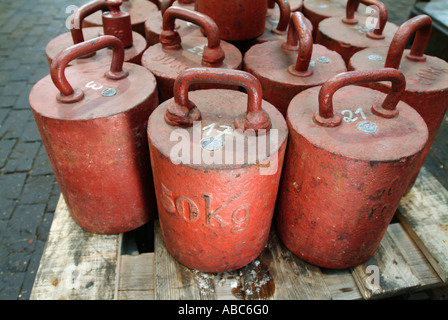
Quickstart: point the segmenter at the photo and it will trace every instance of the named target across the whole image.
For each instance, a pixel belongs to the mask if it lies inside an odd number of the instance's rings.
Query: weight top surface
[[[247,109],[247,94],[237,91],[222,89],[209,89],[188,92],[189,100],[193,102],[201,112],[201,127],[199,131],[203,136],[198,140],[203,140],[218,136],[228,127],[232,130],[234,137],[244,137],[244,152],[247,157],[248,136],[235,131],[234,121],[238,117],[245,117]],[[171,150],[181,140],[170,141],[171,134],[174,130],[182,128],[168,125],[164,119],[167,107],[174,100],[171,99],[161,104],[151,115],[148,122],[148,135],[153,145],[165,156],[169,158]],[[274,106],[263,100],[261,108],[267,112],[270,118],[272,126],[271,130],[278,130],[278,139],[274,144],[266,149],[273,154],[278,151],[286,140],[288,132],[284,118]],[[189,141],[193,141],[191,147],[202,151],[201,142],[193,139],[194,126],[177,131]],[[231,165],[209,164],[191,164],[190,166],[197,166],[201,168],[209,167],[231,168],[236,167]],[[233,146],[234,154],[239,151],[235,142]],[[226,155],[226,144],[220,150]],[[269,137],[270,133],[268,133],[265,138],[269,143]],[[235,166],[238,167],[246,166],[240,164]],[[213,126],[213,130],[207,129]],[[262,162],[265,159],[257,159]],[[245,161],[247,167],[247,159]]]
[[[37,112],[45,117],[63,120],[85,120],[106,117],[126,111],[142,103],[156,92],[156,79],[150,72],[143,67],[130,63],[124,63],[122,67],[130,73],[125,79],[115,80],[108,79],[104,74],[110,69],[110,63],[106,64],[91,63],[77,66],[72,66],[65,69],[65,74],[68,81],[74,89],[78,88],[82,90],[85,96],[81,101],[74,103],[60,103],[55,99],[59,92],[49,75],[39,81],[32,89],[30,95],[30,103],[32,108]],[[103,89],[113,88],[117,93],[112,96],[102,96]]]
[[[448,63],[440,58],[426,55],[426,62],[416,62],[408,60],[405,55],[409,53],[410,49],[405,49],[401,61],[399,70],[402,71],[406,78],[406,91],[413,92],[425,92],[448,91]],[[350,60],[350,65],[352,69],[357,70],[378,69],[383,68],[387,57],[388,47],[379,47],[377,48],[368,48],[354,54]],[[390,82],[384,82],[384,85],[390,86]]]
[[[287,120],[291,130],[303,136],[311,143],[317,147],[337,155],[343,156],[353,159],[367,161],[395,161],[413,155],[422,149],[428,137],[428,130],[424,121],[413,108],[401,101],[397,105],[400,114],[395,118],[387,119],[372,114],[371,107],[384,101],[386,95],[378,91],[358,86],[348,86],[340,89],[334,94],[333,99],[334,113],[340,113],[345,118],[339,126],[333,127],[324,127],[314,123],[313,114],[319,110],[318,95],[321,87],[314,87],[306,90],[297,95],[290,103],[287,114]],[[351,113],[343,110],[349,110]]]

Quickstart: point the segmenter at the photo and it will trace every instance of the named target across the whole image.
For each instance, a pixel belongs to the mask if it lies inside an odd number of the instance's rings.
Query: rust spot
[[[59,282],[60,281],[56,278],[53,278],[51,282],[52,285],[56,287],[57,285],[58,287]]]

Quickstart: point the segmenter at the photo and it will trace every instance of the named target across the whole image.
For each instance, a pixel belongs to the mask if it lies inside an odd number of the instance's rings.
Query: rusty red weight
[[[310,20],[313,26],[313,38],[316,38],[319,23],[323,20],[332,17],[344,17],[346,14],[346,8],[347,0],[304,0],[303,7],[303,12],[306,17]],[[372,13],[366,6],[358,2],[357,6],[354,13],[356,19],[363,21],[371,15]]]
[[[242,54],[236,47],[225,41],[221,41],[219,35],[220,33],[217,25],[211,18],[201,13],[178,7],[172,6],[167,9],[163,16],[163,30],[160,36],[160,42],[150,47],[143,53],[142,60],[142,65],[152,72],[156,76],[158,87],[160,103],[173,97],[173,88],[175,80],[181,72],[189,68],[202,66],[207,67],[234,69],[241,69],[242,65]],[[175,21],[184,20],[195,24],[203,28],[206,36],[188,36],[181,38],[175,27]],[[220,85],[214,84],[199,84],[189,89],[192,90],[200,88],[213,88]]]
[[[149,16],[153,13],[159,11],[158,6],[152,2],[147,0],[123,0],[122,11],[130,13],[131,18],[132,30],[145,37],[145,29],[144,25]],[[90,15],[84,19],[83,24],[84,27],[98,27],[103,25],[101,14],[100,12],[97,12],[91,15]]]
[[[414,109],[400,100],[406,84],[404,75],[398,70],[388,68],[379,70],[351,71],[339,74],[326,82],[323,86],[311,88],[300,93],[292,100],[288,110],[287,122],[290,133],[277,205],[277,232],[286,247],[299,257],[310,263],[327,268],[346,268],[355,266],[369,259],[375,252],[393,216],[409,182],[411,174],[417,164],[428,137],[428,130],[424,121]],[[388,94],[357,85],[374,81],[392,81],[392,88]]]
[[[330,78],[339,73],[347,71],[344,61],[339,54],[319,44],[313,44],[310,25],[301,12],[294,12],[291,16],[287,39],[267,42],[253,46],[246,53],[244,57],[244,70],[256,76],[262,84],[263,90],[263,98],[278,108],[285,117],[289,102],[300,92],[308,88],[321,85]]]
[[[386,6],[380,0],[348,0],[346,8],[346,17],[335,17],[324,19],[319,23],[315,42],[323,45],[330,49],[340,53],[347,65],[351,56],[355,53],[365,48],[374,47],[388,46],[398,28],[394,23],[388,22],[388,15]],[[378,13],[378,18],[374,19],[369,18],[358,20],[355,16],[355,10],[360,2],[375,9]]]
[[[162,1],[162,3],[160,7],[161,11],[164,11],[169,7],[173,5],[174,6],[182,7],[186,9],[193,10],[195,10],[196,1],[194,0],[176,0],[178,1],[172,0],[164,0],[166,1]]]
[[[284,3],[288,3],[289,6],[292,12],[298,11],[302,11],[303,5],[303,0],[283,0]],[[280,10],[279,5],[278,3],[276,7],[276,0],[268,0],[268,16],[271,15],[278,16]]]
[[[429,138],[419,164],[408,188],[408,192],[413,185],[436,137],[438,131],[443,121],[448,105],[448,63],[440,58],[424,54],[431,34],[432,20],[428,15],[419,15],[402,24],[392,40],[390,47],[378,48],[368,48],[357,53],[350,59],[349,68],[354,70],[376,69],[386,67],[399,69],[406,76],[407,82],[406,90],[401,99],[419,112],[427,124],[429,132]],[[385,92],[389,89],[389,85],[385,83],[376,83],[365,86]],[[415,34],[416,36],[411,49],[405,49],[409,39]]]
[[[129,231],[149,222],[156,212],[155,199],[146,132],[147,119],[158,103],[155,77],[142,66],[124,62],[124,48],[121,41],[113,36],[101,36],[73,46],[62,51],[53,61],[50,75],[37,82],[30,92],[29,101],[38,128],[66,204],[73,220],[86,231],[103,234],[116,234]],[[111,46],[113,53],[111,62],[77,65],[66,68],[70,61],[78,57]]]
[[[160,12],[155,12],[149,17],[145,23],[145,35],[148,46],[151,46],[155,44],[160,42],[160,36],[163,30],[163,14],[169,6],[165,3]],[[181,38],[187,36],[202,37],[204,36],[199,26],[192,23],[184,20],[178,19],[176,21],[175,28]],[[186,8],[186,6],[182,6],[180,7]]]
[[[253,261],[265,247],[269,236],[287,140],[287,131],[285,119],[272,105],[262,99],[261,87],[257,79],[244,71],[201,67],[187,70],[181,73],[175,82],[175,97],[161,104],[153,113],[148,122],[148,135],[162,238],[167,249],[176,260],[188,267],[205,272],[221,272],[238,269]],[[238,90],[216,89],[189,91],[188,87],[199,82],[217,83],[246,88],[247,94]],[[258,145],[258,151],[250,147]],[[180,159],[173,155],[182,154]]]
[[[214,20],[219,27],[221,39],[228,41],[243,41],[253,39],[263,34],[265,27],[265,23],[267,11],[267,4],[268,0],[196,0],[196,10],[208,16]]]
[[[56,37],[49,42],[46,47],[46,55],[49,67],[58,53],[71,46],[102,35],[112,35],[117,37],[123,42],[125,49],[125,61],[138,64],[141,64],[141,57],[147,46],[145,38],[139,34],[131,30],[130,18],[129,14],[120,10],[120,5],[122,1],[100,0],[96,0],[87,3],[76,10],[71,19],[70,32],[64,33]],[[105,49],[79,58],[70,62],[70,65],[81,64],[100,61],[107,62],[111,60],[112,51]],[[104,27],[97,27],[83,28],[82,23],[87,16],[99,11],[106,11],[102,16],[104,23]]]

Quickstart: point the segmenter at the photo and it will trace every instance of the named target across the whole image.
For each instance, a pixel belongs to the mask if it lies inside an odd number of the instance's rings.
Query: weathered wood
[[[195,273],[190,269],[178,263],[167,250],[163,243],[160,227],[159,223],[154,223],[155,235],[154,244],[155,248],[154,252],[155,266],[155,291],[154,296],[156,300],[198,300],[206,298],[210,290],[200,290],[200,286],[195,283],[202,283],[200,276],[196,282]],[[205,284],[203,284],[201,288],[205,289]],[[206,278],[203,283],[207,283]]]
[[[96,300],[106,300],[113,299],[114,293],[118,253],[119,235],[100,235],[87,232],[82,229],[71,219],[64,200],[61,196],[57,206],[52,224],[31,294],[30,300],[48,299],[53,300],[59,299]]]
[[[400,223],[389,224],[388,233],[403,256],[414,274],[418,279],[422,289],[428,289],[436,286],[440,286],[441,280],[437,274],[416,244],[411,238]]]
[[[358,300],[362,299],[362,296],[349,269],[337,270],[326,269],[322,269],[321,271],[325,282],[330,292],[332,300]]]
[[[117,291],[117,300],[150,300],[154,299],[154,253],[144,253],[136,255],[121,255],[120,274]]]
[[[239,270],[214,274],[199,272],[185,267],[178,263],[168,252],[163,244],[158,223],[155,223],[155,299],[162,299],[237,299],[248,300],[271,299],[293,300],[316,299],[331,299],[332,296],[325,282],[324,276],[318,267],[313,266],[299,259],[283,246],[274,231],[271,234],[267,246],[258,258]],[[357,291],[353,281],[350,291]],[[347,269],[344,273],[349,276]]]
[[[312,265],[300,259],[285,247],[277,236],[275,231],[271,231],[267,248],[264,250],[259,259],[266,266],[274,285],[272,299],[290,300],[326,300],[331,299],[331,295],[322,275],[320,268]]]
[[[352,268],[352,274],[359,288],[362,295],[365,299],[373,299],[389,297],[395,295],[417,288],[421,285],[418,277],[414,274],[414,270],[411,268],[391,235],[392,231],[392,225],[390,225],[374,255],[364,263]]]
[[[399,210],[397,215],[400,222],[415,242],[436,271],[442,280],[446,283],[448,276],[448,192],[423,166],[413,188],[403,197],[400,203]]]

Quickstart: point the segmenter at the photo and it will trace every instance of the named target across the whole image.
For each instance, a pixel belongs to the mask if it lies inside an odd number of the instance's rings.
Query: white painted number
[[[99,84],[97,84],[93,81],[90,82],[85,85],[87,86],[85,87],[90,88],[94,90],[101,90],[103,87],[103,85]]]
[[[358,119],[358,117],[353,118],[354,114],[358,114],[363,118],[361,119],[366,120],[366,116],[362,109],[360,108],[358,108],[354,113],[350,110],[347,109],[342,111],[342,115],[348,114],[348,116],[343,117],[343,120],[348,123],[357,121]]]

